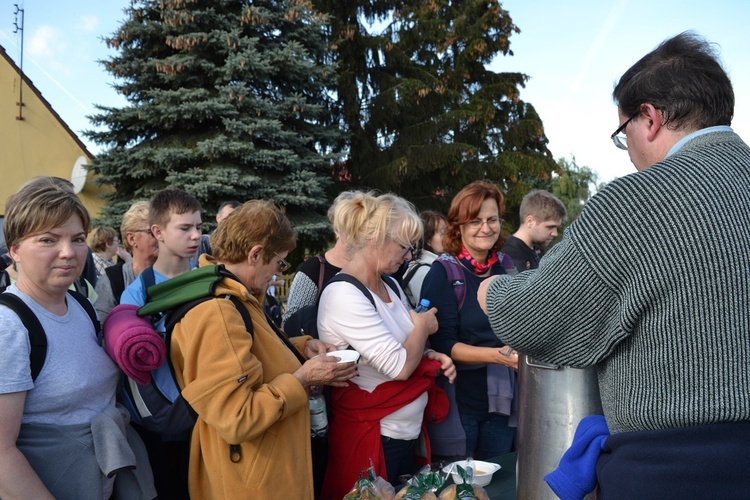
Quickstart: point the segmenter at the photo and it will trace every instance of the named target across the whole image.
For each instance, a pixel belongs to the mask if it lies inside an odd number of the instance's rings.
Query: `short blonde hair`
[[[90,217],[84,205],[74,193],[71,188],[50,177],[37,177],[23,185],[17,192],[10,196],[7,202],[3,229],[7,247],[10,248],[30,236],[43,233],[66,223],[70,217],[76,215],[80,218],[85,234],[89,232],[91,225]]]
[[[352,250],[360,250],[370,241],[374,241],[376,245],[381,245],[389,238],[401,244],[407,244],[414,245],[423,235],[423,225],[413,205],[406,200],[393,194],[385,194],[377,196],[372,192],[355,192],[351,198],[341,200],[337,207],[334,219],[334,228],[345,240]]]
[[[143,228],[139,226],[145,226],[150,229],[149,220],[149,201],[139,201],[132,204],[122,217],[120,228],[120,232],[124,240],[123,242],[127,251],[131,251],[132,249],[127,239],[126,234],[128,232],[133,232]]]
[[[270,201],[262,200],[253,200],[245,203],[236,209],[224,219],[210,238],[210,243],[214,259],[221,263],[234,264],[244,261],[253,247],[260,244],[264,247],[263,254],[266,264],[276,253],[293,250],[296,245],[294,232],[290,222],[281,210]]]
[[[101,252],[105,251],[107,246],[113,243],[115,238],[118,236],[116,231],[114,228],[107,226],[93,228],[89,236],[89,246],[93,252]]]

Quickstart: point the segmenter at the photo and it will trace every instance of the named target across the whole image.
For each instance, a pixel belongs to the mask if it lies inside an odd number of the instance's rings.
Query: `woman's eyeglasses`
[[[485,223],[489,228],[499,227],[503,223],[503,219],[496,217],[491,217],[484,220],[478,218],[470,220],[467,224],[473,229],[477,229],[481,228]]]
[[[283,273],[289,269],[290,269],[291,265],[290,263],[280,256],[279,257],[278,253],[274,252],[275,255],[280,259],[278,263],[278,271],[279,273]]]

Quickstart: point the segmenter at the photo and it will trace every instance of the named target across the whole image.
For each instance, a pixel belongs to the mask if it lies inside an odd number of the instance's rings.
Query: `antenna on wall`
[[[23,81],[23,47],[24,15],[24,9],[19,8],[18,4],[14,4],[15,10],[14,33],[21,32],[20,37],[20,62],[19,69],[20,67],[19,88],[19,100],[18,104],[19,108],[18,116],[15,118],[18,120],[24,120],[22,113],[24,104],[22,95]],[[19,24],[19,12],[20,14],[20,27]]]

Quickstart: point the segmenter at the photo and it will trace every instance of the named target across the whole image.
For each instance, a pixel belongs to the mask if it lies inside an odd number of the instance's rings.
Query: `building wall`
[[[19,85],[21,81],[20,71],[0,46],[0,215],[4,215],[7,198],[23,183],[36,176],[55,176],[71,180],[74,165],[78,162],[86,164],[90,163],[92,156],[80,140],[65,124],[28,79],[23,78],[23,119],[19,121]],[[93,173],[86,174],[86,181],[79,196],[93,217],[97,216],[104,203],[99,196],[106,191],[92,183]]]

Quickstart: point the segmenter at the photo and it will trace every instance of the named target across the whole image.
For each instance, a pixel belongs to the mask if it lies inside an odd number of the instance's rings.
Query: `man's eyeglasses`
[[[627,120],[619,127],[615,131],[611,136],[612,141],[617,148],[624,150],[628,150],[627,139],[625,134],[620,135],[621,133],[631,121],[635,118],[640,115],[640,109],[639,112],[633,115]]]
[[[288,270],[291,266],[291,264],[275,252],[273,253],[280,259],[278,263],[278,271],[279,273],[283,273]]]
[[[496,217],[491,217],[484,220],[478,218],[470,220],[467,224],[473,229],[477,229],[481,228],[486,223],[490,228],[499,227],[504,222],[502,218]]]

